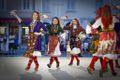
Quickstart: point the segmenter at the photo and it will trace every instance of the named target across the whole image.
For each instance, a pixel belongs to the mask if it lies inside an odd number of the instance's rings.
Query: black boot
[[[79,66],[80,62],[81,61],[77,62],[77,66]]]
[[[35,68],[35,71],[38,71],[39,66],[38,64]]]
[[[59,64],[61,63],[58,62],[56,67],[59,68]]]
[[[27,72],[30,68],[31,67],[26,67],[25,69]]]
[[[112,72],[112,75],[115,76],[118,74],[116,72]]]
[[[88,66],[87,70],[89,74],[92,74],[94,70],[89,67]]]
[[[116,68],[120,68],[120,65],[116,65]]]
[[[51,68],[51,65],[49,64],[47,64],[48,68]]]
[[[67,64],[70,66],[72,66],[72,63]]]

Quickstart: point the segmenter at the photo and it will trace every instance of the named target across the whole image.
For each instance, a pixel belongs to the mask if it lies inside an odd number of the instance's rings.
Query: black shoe
[[[39,65],[35,67],[35,71],[38,71]]]
[[[116,65],[116,68],[120,68],[120,65]]]
[[[93,68],[93,71],[95,71],[95,68]]]
[[[25,69],[27,72],[30,68],[31,67],[26,67]]]
[[[77,62],[77,66],[79,66],[80,62]]]
[[[49,64],[47,64],[48,68],[51,68],[51,65]]]
[[[116,72],[112,72],[112,75],[115,76],[118,74]]]
[[[108,72],[109,70],[107,67],[104,72]]]
[[[67,65],[72,66],[71,62],[70,64]]]
[[[61,63],[57,63],[57,66],[55,67],[59,68],[59,64]]]
[[[93,72],[93,68],[92,70],[89,66],[87,69],[87,70],[89,74],[92,74]]]

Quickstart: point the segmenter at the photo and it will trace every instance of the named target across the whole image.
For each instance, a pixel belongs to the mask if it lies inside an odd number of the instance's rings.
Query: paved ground
[[[73,66],[68,66],[69,60],[69,58],[63,57],[59,57],[60,63],[60,69],[58,69],[57,70],[56,65],[54,62],[51,69],[49,69],[46,65],[49,61],[49,57],[40,57],[38,58],[39,62],[40,65],[39,70],[38,72],[34,72],[34,64],[32,64],[31,69],[29,71],[25,71],[24,69],[26,66],[26,64],[28,60],[28,58],[22,57],[0,57],[0,80],[119,80],[120,76],[120,69],[116,69],[116,70],[118,74],[116,77],[113,77],[110,73],[110,71],[103,75],[105,76],[102,78],[99,77],[99,71],[100,67],[99,65],[99,61],[96,63],[95,68],[96,69],[92,75],[88,74],[87,70],[86,69],[91,59],[91,57],[80,57],[81,63],[80,61],[80,66],[76,66],[76,60],[75,62],[74,60],[75,64],[74,62]],[[120,60],[119,61],[120,63]]]

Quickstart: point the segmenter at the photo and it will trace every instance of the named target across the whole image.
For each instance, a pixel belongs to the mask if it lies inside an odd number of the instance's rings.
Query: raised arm
[[[25,25],[29,26],[31,22],[32,21],[24,21],[16,14],[16,10],[12,10],[11,12],[10,10],[10,15],[11,15],[17,18],[18,22]]]
[[[21,23],[22,21],[22,19],[17,15],[16,10],[12,10],[11,12],[10,10],[10,15],[11,15],[17,18],[18,22]]]

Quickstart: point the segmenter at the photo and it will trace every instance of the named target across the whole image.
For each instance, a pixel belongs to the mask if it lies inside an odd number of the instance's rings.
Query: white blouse
[[[100,17],[99,20],[98,18],[92,26],[94,29],[98,28],[100,25],[103,30],[104,26],[102,23],[102,22]],[[112,24],[109,25],[109,29],[113,29],[116,22],[119,22],[119,20],[114,16],[113,15]]]

